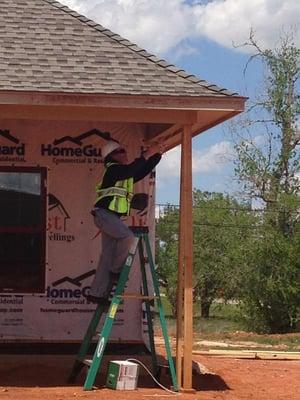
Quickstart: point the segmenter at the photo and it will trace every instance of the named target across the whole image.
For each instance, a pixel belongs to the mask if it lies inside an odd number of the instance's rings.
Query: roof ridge
[[[62,4],[56,0],[41,0],[56,8],[61,10],[98,31],[128,48],[145,58],[159,66],[185,79],[190,82],[197,84],[215,93],[222,94],[228,96],[235,96],[239,93],[229,91],[214,84],[211,84],[205,80],[201,79],[195,75],[187,73],[186,71],[167,61],[158,57],[155,55],[150,53],[146,50],[141,48],[137,45],[104,27],[100,24],[71,9],[67,6]]]

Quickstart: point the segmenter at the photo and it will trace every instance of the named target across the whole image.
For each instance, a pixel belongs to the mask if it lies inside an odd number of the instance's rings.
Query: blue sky
[[[247,41],[251,27],[255,31],[256,37],[263,48],[271,48],[275,46],[283,30],[287,31],[292,28],[295,32],[295,43],[300,46],[300,0],[150,0],[60,0],[60,2],[100,23],[104,26],[136,43],[141,47],[210,82],[229,89],[247,97],[254,98],[262,80],[263,70],[260,62],[252,62],[244,77],[243,70],[250,55],[250,49],[246,47],[234,48],[232,43],[241,44]],[[193,187],[204,190],[225,192],[234,194],[238,188],[233,176],[233,142],[226,123],[197,136],[193,141]],[[177,147],[166,154],[157,169],[158,184],[157,189],[157,203],[178,203],[180,151]]]

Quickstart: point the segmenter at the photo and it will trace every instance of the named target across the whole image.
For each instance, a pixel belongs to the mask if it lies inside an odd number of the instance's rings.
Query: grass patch
[[[242,330],[245,328],[243,323],[239,316],[239,307],[235,304],[214,303],[211,307],[210,318],[206,319],[200,317],[200,306],[197,302],[194,306],[194,331],[198,333],[211,333],[230,332],[234,332],[238,330]],[[166,297],[162,297],[162,301],[164,309],[168,322],[168,327],[171,332],[176,332],[176,321],[173,320],[170,303]],[[159,321],[157,317],[155,320],[155,326],[159,326]]]
[[[300,351],[300,333],[288,334],[275,334],[271,335],[248,332],[241,316],[241,312],[238,304],[213,303],[210,310],[210,318],[206,319],[200,317],[200,304],[194,303],[194,334],[195,342],[203,341],[220,342],[225,342],[225,347],[212,345],[208,348],[229,349],[243,349],[285,351]],[[172,316],[170,303],[166,297],[162,297],[162,301],[166,316],[169,335],[174,337],[176,334],[176,321]],[[157,333],[159,332],[160,328],[158,313],[156,313],[154,321],[154,326]],[[193,347],[196,349],[203,349],[204,347],[200,344]]]
[[[194,320],[195,332],[202,333],[210,333],[233,332],[242,330],[246,329],[240,316],[240,312],[238,304],[213,303],[210,309],[210,317],[206,319],[199,316],[200,312],[196,313],[198,308],[196,303],[195,310],[195,315]],[[200,311],[200,305],[199,308]]]

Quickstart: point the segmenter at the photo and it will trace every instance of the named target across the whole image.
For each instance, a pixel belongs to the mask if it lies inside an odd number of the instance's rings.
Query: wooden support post
[[[182,314],[177,316],[178,322],[177,334],[181,335],[177,339],[177,368],[182,368],[182,382],[181,387],[183,391],[193,391],[192,386],[192,358],[193,336],[193,237],[192,214],[192,134],[190,125],[185,125],[183,132],[181,154],[181,166],[180,213],[180,235],[179,258],[179,265],[178,278],[184,276],[183,285],[181,289],[181,282],[178,283],[178,292],[180,297],[178,299],[178,309]],[[182,342],[183,344],[183,363],[180,362],[182,358],[181,354]],[[183,310],[182,307],[182,293],[183,295]],[[183,328],[182,325],[182,318],[183,320]]]
[[[183,341],[184,337],[183,324],[184,290],[184,260],[183,256],[184,252],[184,245],[185,237],[183,234],[183,229],[185,217],[185,210],[183,207],[184,203],[183,198],[183,169],[184,171],[183,162],[183,157],[182,152],[181,154],[181,164],[180,187],[180,194],[179,235],[178,265],[177,284],[177,322],[176,345],[176,367],[178,386],[180,389],[182,386],[182,374],[183,352]],[[183,151],[182,146],[181,147],[181,151]],[[183,137],[183,131],[182,134]]]

